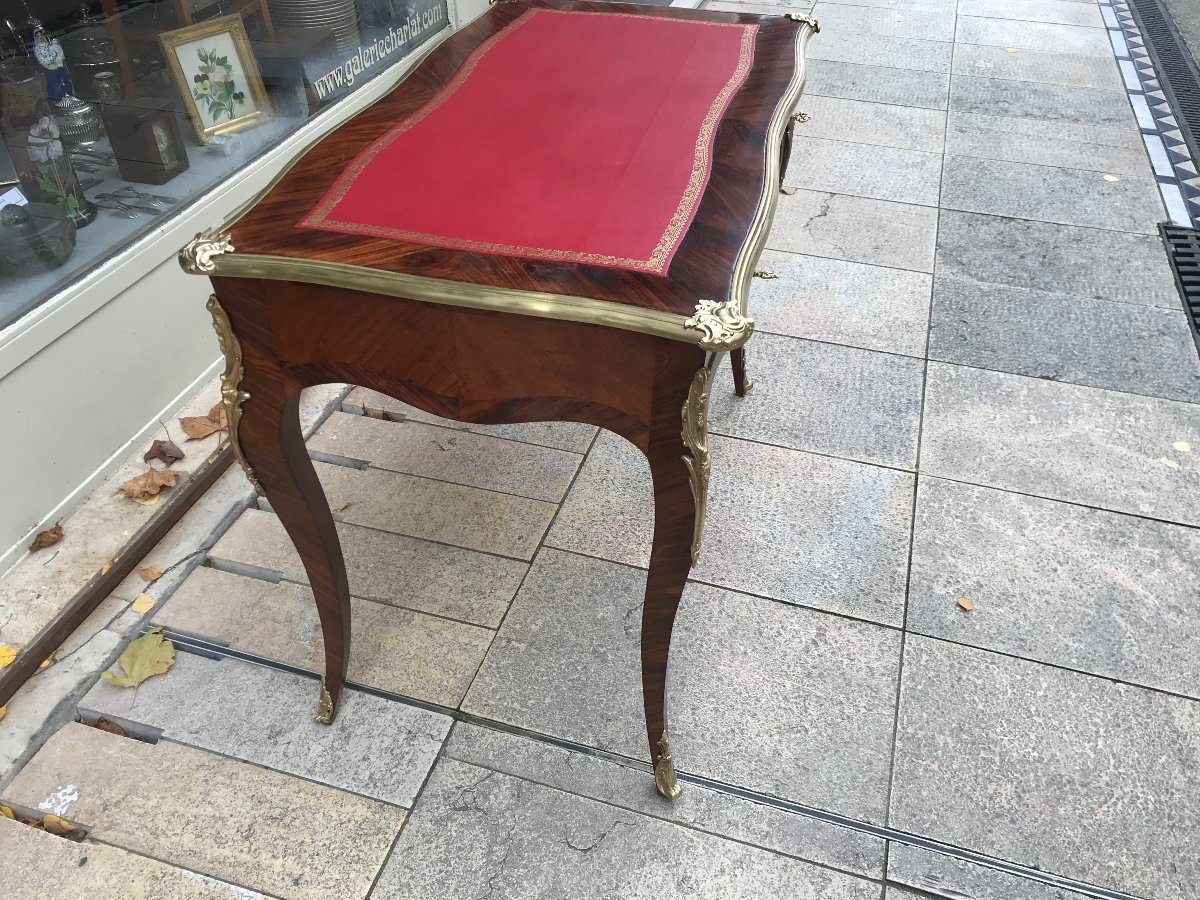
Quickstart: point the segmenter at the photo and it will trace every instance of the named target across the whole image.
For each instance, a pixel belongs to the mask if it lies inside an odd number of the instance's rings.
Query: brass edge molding
[[[707,497],[711,471],[711,458],[708,446],[707,415],[709,371],[707,367],[701,367],[692,380],[687,399],[682,408],[682,440],[687,452],[681,457],[689,474],[689,482],[695,505],[691,559],[693,567],[698,562],[706,515]]]
[[[805,14],[789,13],[786,18],[799,23],[808,24],[812,29],[814,33],[820,33],[820,28],[819,23],[814,17]]]
[[[733,300],[720,303],[710,300],[702,299],[697,306],[695,314],[684,322],[685,326],[700,332],[699,346],[706,351],[715,352],[723,352],[737,349],[744,345],[754,331],[754,321],[742,314],[741,308],[737,301]]]
[[[588,298],[460,282],[331,262],[265,255],[235,253],[214,257],[212,275],[300,282],[354,290],[444,305],[486,310],[605,326],[695,344],[700,342],[701,336],[683,315]]]
[[[766,161],[763,189],[756,214],[735,264],[731,284],[731,297],[743,314],[746,309],[753,269],[761,253],[773,220],[779,193],[778,175],[783,132],[791,118],[792,111],[799,99],[806,81],[806,69],[805,50],[809,39],[817,30],[815,21],[803,16],[801,25],[797,32],[796,51],[796,66],[790,86],[779,101],[768,128],[766,140]]]
[[[260,495],[266,495],[242,451],[238,437],[238,430],[243,404],[250,399],[250,394],[240,389],[240,383],[244,374],[241,345],[233,331],[230,318],[213,294],[207,304],[226,364],[225,370],[221,376],[221,401],[226,416],[230,445],[247,478]]]
[[[318,709],[314,717],[314,722],[318,724],[331,725],[333,720],[333,703],[331,695],[327,688],[326,677],[321,677]]]
[[[215,259],[223,254],[235,252],[231,240],[231,235],[227,232],[204,232],[197,235],[180,250],[178,256],[181,267],[187,272],[193,274],[211,274],[216,268]]]
[[[662,753],[654,769],[656,787],[659,793],[667,799],[674,800],[681,796],[682,792],[677,780],[672,754],[670,748],[668,733],[664,730],[659,743]]]

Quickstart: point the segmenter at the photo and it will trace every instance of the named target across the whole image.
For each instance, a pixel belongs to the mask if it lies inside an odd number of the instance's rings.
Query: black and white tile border
[[[1181,133],[1176,119],[1168,104],[1138,25],[1125,0],[1099,0],[1099,5],[1118,62],[1129,99],[1135,113],[1166,209],[1172,223],[1188,227],[1200,222],[1200,174]]]

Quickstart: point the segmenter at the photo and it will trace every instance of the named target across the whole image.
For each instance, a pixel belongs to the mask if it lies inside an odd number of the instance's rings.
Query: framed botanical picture
[[[181,92],[198,138],[203,143],[214,135],[241,130],[271,118],[271,111],[264,85],[243,24],[238,15],[217,18],[162,34],[160,40]]]

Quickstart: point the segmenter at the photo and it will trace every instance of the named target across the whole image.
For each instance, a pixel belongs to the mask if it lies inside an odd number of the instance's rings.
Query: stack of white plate
[[[273,24],[282,27],[307,28],[332,31],[335,37],[340,52],[351,52],[357,49],[360,43],[358,0],[269,0],[269,8]]]

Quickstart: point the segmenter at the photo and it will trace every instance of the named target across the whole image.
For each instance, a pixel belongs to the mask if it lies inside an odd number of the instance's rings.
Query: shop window
[[[285,138],[310,117],[343,98],[450,25],[446,0],[99,0],[79,6],[78,0],[0,0],[0,330],[6,327],[198,197],[229,181],[237,170]]]

